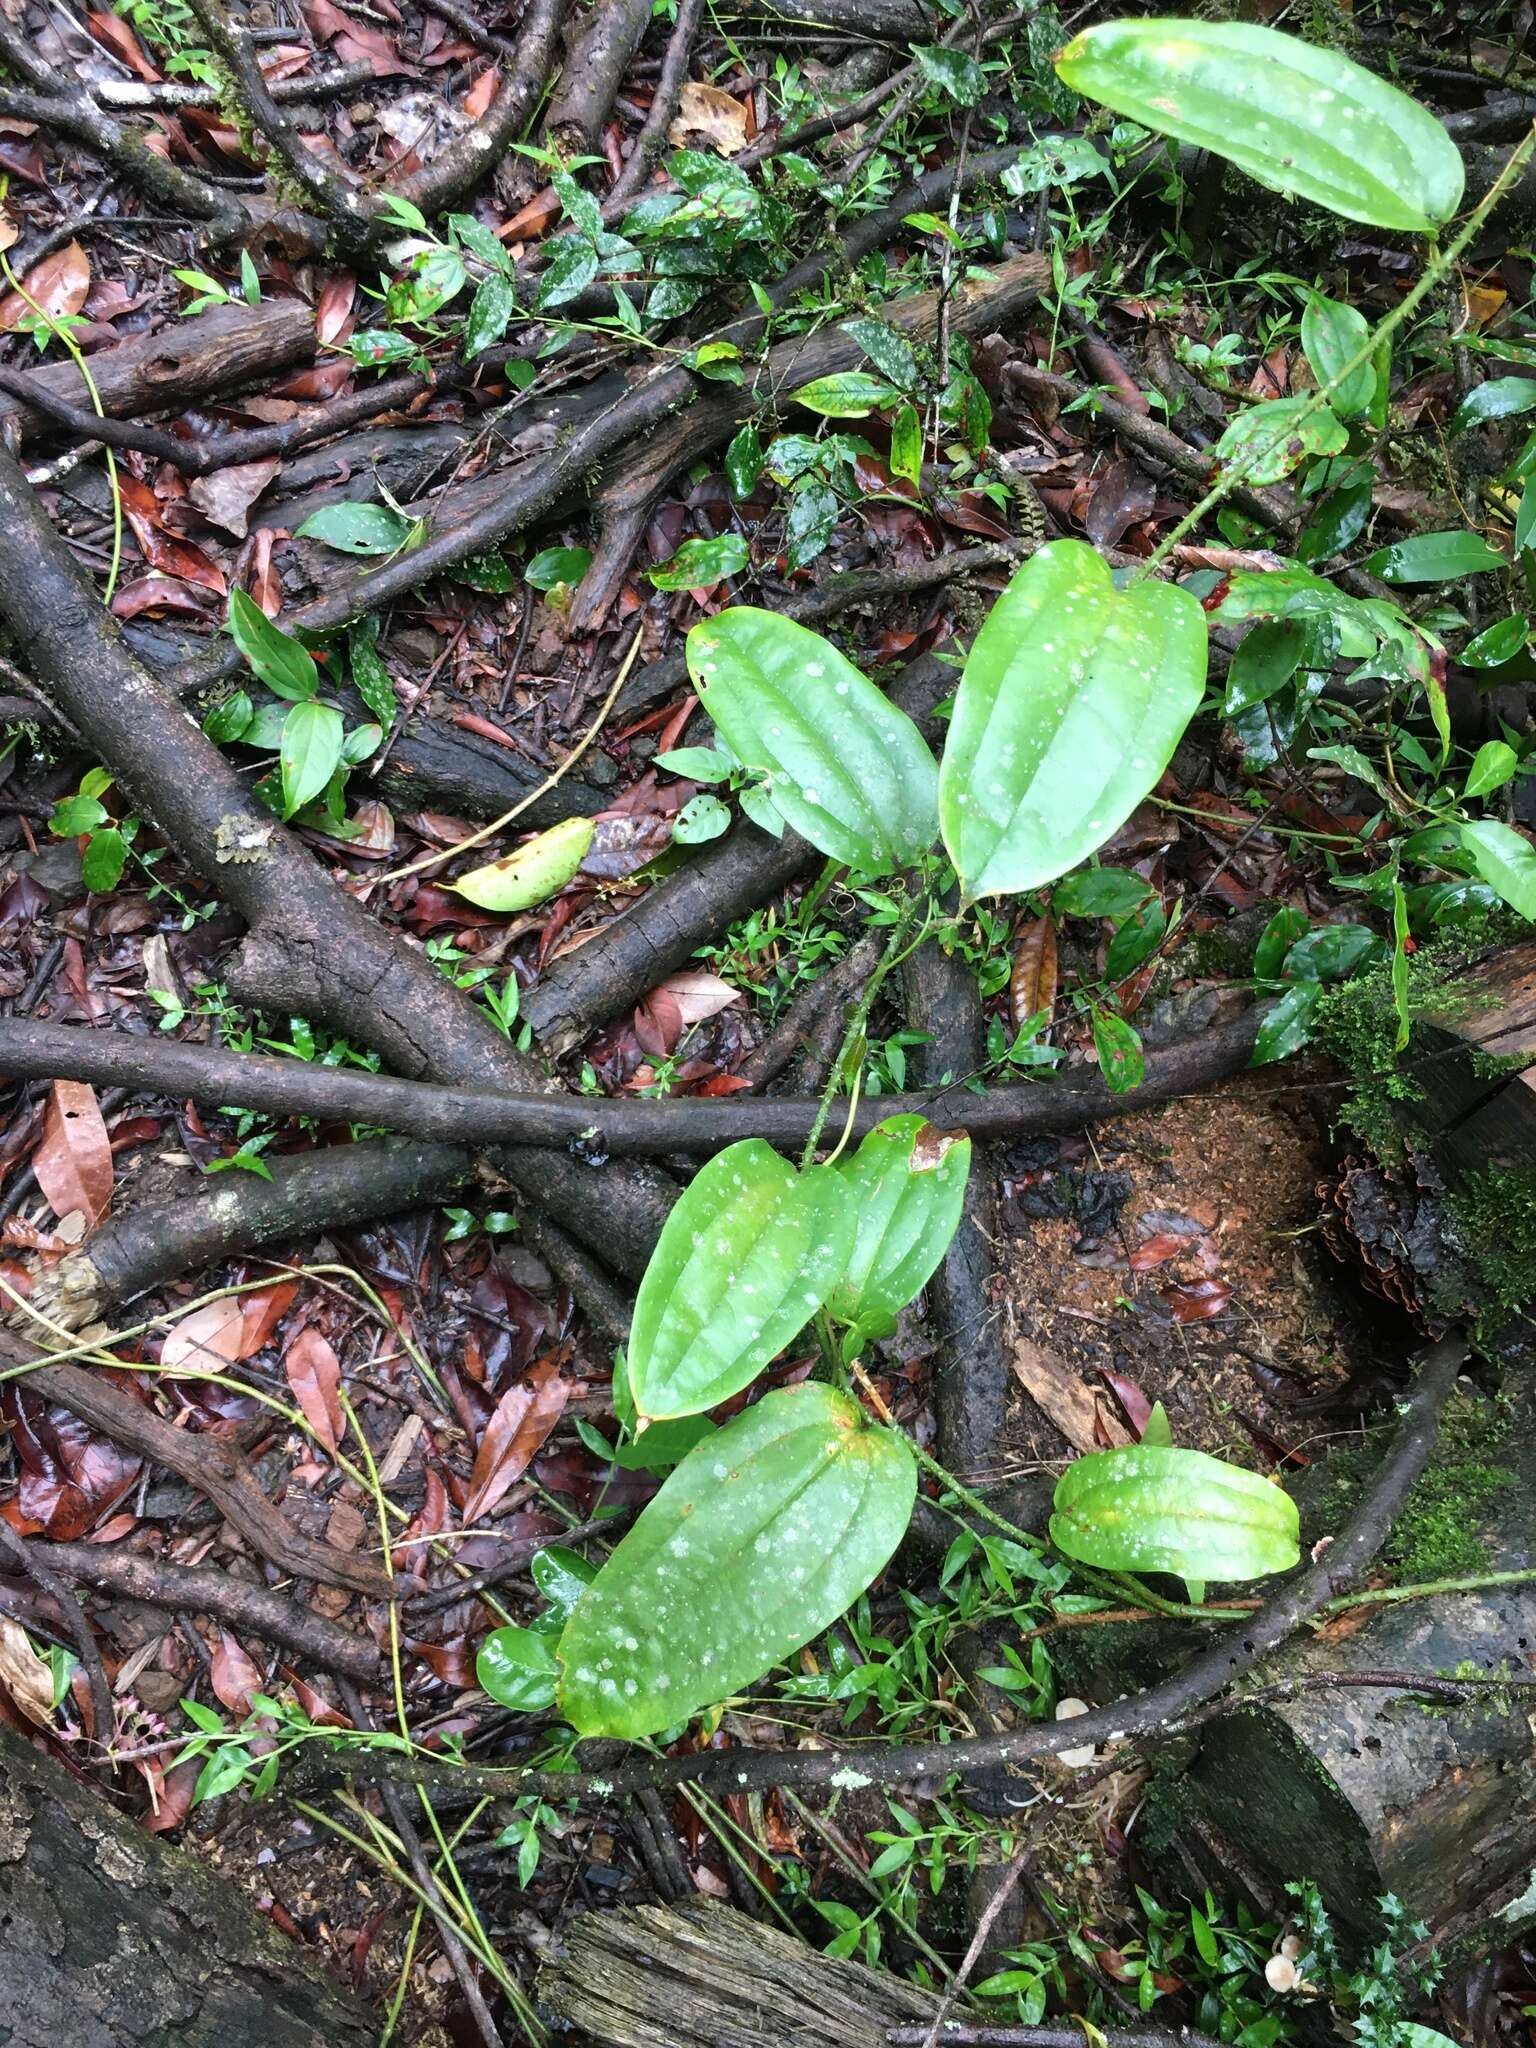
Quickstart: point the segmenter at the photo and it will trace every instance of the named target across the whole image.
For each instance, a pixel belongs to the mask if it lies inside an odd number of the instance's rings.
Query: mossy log
[[[1438,1163],[1450,1182],[1492,1170],[1521,1171],[1536,1178],[1536,943],[1511,946],[1466,971],[1461,1003],[1417,1024],[1408,1057],[1420,1095],[1405,1106],[1408,1119],[1428,1140]]]
[[[0,1728],[0,2045],[17,2048],[140,2048],[216,2043],[224,2048],[363,2048],[378,2035],[363,2007],[228,1883],[190,1853],[148,1833],[29,1744]]]

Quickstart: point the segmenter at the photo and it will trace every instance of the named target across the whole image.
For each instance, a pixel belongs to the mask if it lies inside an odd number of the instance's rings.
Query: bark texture
[[[365,2048],[377,2034],[362,2007],[230,1885],[189,1853],[148,1834],[18,1737],[0,1729],[0,2043],[9,2048],[151,2048]]]

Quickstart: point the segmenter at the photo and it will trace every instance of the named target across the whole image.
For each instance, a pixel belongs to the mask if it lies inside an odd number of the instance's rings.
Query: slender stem
[[[1433,250],[1422,278],[1368,336],[1355,353],[1288,418],[1286,429],[1287,439],[1307,419],[1325,407],[1330,397],[1357,371],[1438,286],[1536,152],[1535,123],[1451,242]],[[1137,567],[1129,581],[1134,584],[1155,573],[1181,544],[1245,479],[1257,462],[1272,450],[1272,442],[1259,438],[1242,457],[1228,465],[1212,488],[1162,540],[1154,552]]]
[[[850,1052],[862,1035],[881,987],[899,958],[904,942],[926,905],[922,898],[905,905],[892,925],[884,951],[851,1011],[801,1155],[800,1168],[805,1172],[812,1164]]]

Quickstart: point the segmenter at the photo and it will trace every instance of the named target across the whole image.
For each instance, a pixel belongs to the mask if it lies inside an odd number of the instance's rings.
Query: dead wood
[[[79,2048],[147,2048],[174,2041],[219,2043],[221,2048],[365,2048],[377,2035],[361,2004],[206,1862],[144,1830],[60,1766],[6,1729],[0,1729],[0,1996],[9,2048],[56,2048],[64,2030]]]
[[[605,120],[652,16],[649,0],[590,0],[583,10],[573,15],[567,25],[560,83],[545,115],[545,129],[555,147],[570,154],[594,153]]]

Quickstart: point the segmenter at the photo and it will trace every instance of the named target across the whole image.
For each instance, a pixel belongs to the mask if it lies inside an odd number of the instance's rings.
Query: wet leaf
[[[1316,407],[1311,397],[1285,398],[1256,405],[1229,423],[1214,451],[1218,462],[1228,468],[1239,468],[1246,484],[1261,485],[1277,483],[1315,456],[1338,454],[1348,445],[1348,430],[1328,406]]]
[[[49,1666],[36,1652],[24,1628],[8,1615],[0,1614],[0,1686],[18,1710],[37,1727],[51,1727],[53,1718],[53,1686]]]
[[[463,875],[449,885],[452,890],[488,910],[506,914],[532,907],[563,889],[578,873],[593,841],[594,825],[590,818],[574,817],[554,826],[502,858]]]
[[[1499,898],[1525,918],[1536,920],[1536,849],[1526,837],[1498,820],[1487,819],[1461,825],[1462,841],[1479,878],[1495,891]]]
[[[264,1683],[261,1671],[236,1639],[226,1630],[221,1630],[219,1640],[212,1653],[210,1668],[210,1682],[217,1698],[232,1714],[243,1717],[250,1712],[253,1696],[263,1691]]]
[[[732,532],[708,539],[694,539],[684,542],[669,562],[647,572],[648,579],[656,588],[669,591],[707,589],[741,572],[749,563],[750,551],[745,536]]]
[[[844,1181],[855,1220],[853,1238],[844,1272],[827,1297],[826,1307],[840,1320],[878,1337],[893,1329],[898,1312],[914,1299],[939,1265],[961,1221],[971,1162],[972,1144],[967,1136],[939,1132],[918,1114],[887,1118],[869,1132],[854,1155],[833,1169]]]
[[[247,1355],[246,1324],[240,1299],[228,1298],[203,1304],[180,1318],[166,1333],[159,1362],[162,1372],[190,1371],[222,1373],[230,1363]]]
[[[1184,1324],[1210,1320],[1222,1313],[1230,1302],[1232,1290],[1229,1285],[1213,1278],[1204,1278],[1189,1283],[1171,1286],[1163,1290],[1162,1297],[1175,1321]]]
[[[283,721],[279,757],[284,819],[289,818],[324,791],[331,777],[341,763],[346,733],[340,713],[329,705],[312,699],[294,704]]]
[[[1070,88],[1152,129],[1222,156],[1271,189],[1296,194],[1349,219],[1415,234],[1429,234],[1457,210],[1465,181],[1459,153],[1439,122],[1402,91],[1333,50],[1252,23],[1158,18],[1108,22],[1077,35],[1055,61],[1058,75]]]
[[[854,1402],[825,1385],[809,1383],[769,1394],[687,1455],[612,1554],[572,1614],[559,1643],[561,1711],[580,1734],[638,1738],[685,1720],[693,1711],[746,1687],[834,1621],[880,1572],[906,1528],[915,1495],[916,1465],[902,1437],[870,1426]]]
[[[410,544],[419,524],[386,505],[351,501],[322,507],[306,518],[295,531],[295,539],[314,539],[335,550],[356,556],[391,556]]]
[[[1048,1018],[1054,1010],[1058,985],[1058,960],[1054,921],[1048,916],[1041,916],[1025,925],[1016,942],[1013,966],[1009,984],[1009,1014],[1013,1029],[1018,1032],[1037,1015],[1044,1013]]]
[[[110,1141],[92,1086],[84,1083],[59,1080],[51,1085],[40,1144],[33,1158],[33,1168],[41,1188],[60,1223],[74,1214],[83,1218],[83,1234],[95,1228],[110,1206],[115,1174]]]
[[[188,484],[188,497],[210,522],[238,538],[244,538],[248,531],[250,509],[281,470],[280,458],[274,458],[225,468],[204,477],[195,478]]]
[[[227,628],[235,644],[255,674],[278,696],[294,702],[312,698],[318,688],[318,672],[313,657],[300,642],[273,623],[242,587],[237,586],[230,590]]]
[[[553,1429],[570,1397],[570,1384],[559,1376],[559,1355],[552,1353],[534,1363],[520,1382],[508,1389],[497,1404],[478,1449],[463,1514],[466,1527],[489,1512],[524,1472]]]
[[[901,397],[900,391],[884,379],[865,371],[851,370],[831,374],[810,382],[790,394],[792,401],[825,417],[840,418],[861,418]]]
[[[284,1372],[297,1403],[320,1443],[334,1456],[345,1433],[345,1418],[340,1399],[341,1368],[335,1351],[325,1337],[311,1325],[298,1332],[283,1355]]]
[[[1302,346],[1320,389],[1327,384],[1356,356],[1369,337],[1370,327],[1362,314],[1353,307],[1319,294],[1310,294],[1300,323]],[[1375,395],[1376,371],[1369,358],[1350,373],[1328,399],[1331,410],[1342,420],[1354,419],[1368,410]]]
[[[1376,551],[1362,566],[1367,572],[1393,584],[1441,583],[1508,567],[1507,561],[1478,535],[1461,529],[1435,533],[1414,535]]]
[[[1115,1093],[1126,1092],[1140,1085],[1145,1072],[1145,1058],[1139,1034],[1121,1015],[1099,1006],[1093,1012],[1093,1035],[1101,1072],[1109,1089]]]
[[[631,1389],[640,1416],[660,1419],[702,1412],[744,1388],[805,1327],[847,1268],[855,1220],[841,1175],[826,1167],[800,1174],[762,1140],[750,1139],[729,1146],[706,1164],[671,1210],[637,1296],[628,1357]]]
[[[1067,539],[1043,547],[1014,577],[977,635],[964,670],[940,772],[939,805],[946,845],[969,898],[1036,888],[1077,866],[1116,831],[1161,776],[1203,694],[1207,655],[1206,623],[1195,598],[1173,585],[1149,581],[1123,593],[1115,589],[1108,565],[1087,544]]]
[[[1308,1042],[1311,1020],[1323,993],[1321,984],[1316,982],[1298,982],[1267,1011],[1259,1027],[1250,1064],[1256,1066],[1284,1059]]]
[[[1278,1487],[1257,1475],[1197,1451],[1139,1445],[1091,1454],[1074,1462],[1056,1485],[1050,1540],[1070,1558],[1104,1569],[1171,1572],[1188,1579],[1235,1582],[1289,1569],[1300,1561],[1297,1504]]]
[[[501,1705],[514,1712],[540,1712],[555,1703],[559,1667],[550,1637],[530,1628],[510,1624],[491,1632],[482,1644],[476,1658],[476,1677],[482,1689]]]

